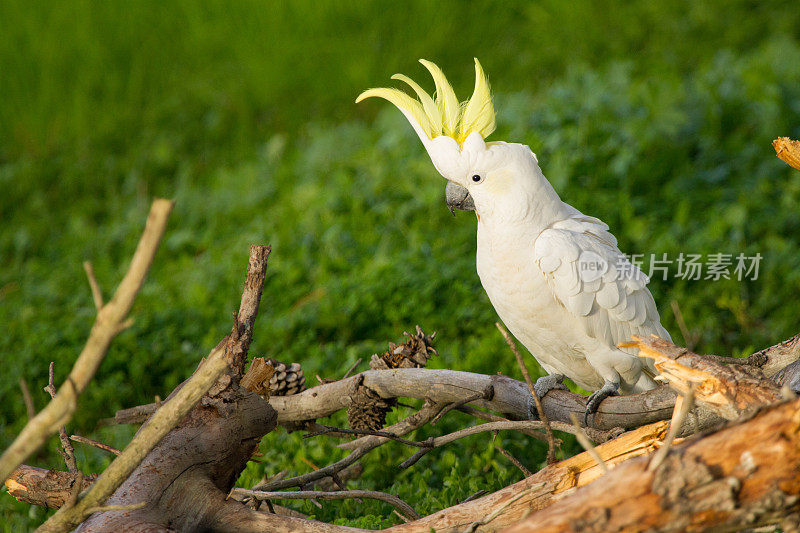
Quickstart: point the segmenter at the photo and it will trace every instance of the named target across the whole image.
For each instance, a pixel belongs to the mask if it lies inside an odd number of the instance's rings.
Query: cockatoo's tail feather
[[[401,110],[412,123],[420,136],[425,135],[428,141],[440,136],[452,137],[460,146],[472,132],[478,132],[484,140],[495,130],[495,115],[487,78],[479,62],[476,57],[475,62],[476,80],[473,95],[468,101],[459,103],[454,91],[439,67],[433,63],[422,59],[420,61],[432,75],[436,88],[435,99],[428,94],[415,82],[405,75],[395,74],[392,78],[402,81],[409,85],[418,96],[419,100],[414,99],[404,92],[397,89],[385,88],[375,88],[364,91],[357,99],[357,103],[368,97],[380,97],[389,101]]]

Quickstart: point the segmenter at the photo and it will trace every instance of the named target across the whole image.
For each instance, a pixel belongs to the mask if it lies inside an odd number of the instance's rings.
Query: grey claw
[[[541,399],[549,392],[556,389],[563,390],[567,390],[567,387],[563,383],[565,376],[562,374],[553,374],[551,375],[545,376],[538,378],[534,385],[534,390],[539,398]]]
[[[589,414],[595,414],[603,400],[610,396],[617,395],[620,385],[617,383],[606,381],[602,388],[590,395],[587,401],[586,408],[584,415],[584,424],[588,427]]]

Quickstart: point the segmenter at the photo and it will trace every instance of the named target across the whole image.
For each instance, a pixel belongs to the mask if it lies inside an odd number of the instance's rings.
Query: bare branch
[[[460,406],[456,409],[479,419],[491,422],[498,421],[507,421],[507,418],[469,406]],[[546,441],[546,437],[540,430],[526,429],[519,429],[520,432],[528,436],[541,440]],[[561,443],[561,439],[555,439],[559,447]]]
[[[639,348],[639,355],[653,359],[661,377],[667,380],[672,388],[686,395],[691,384],[696,384],[696,398],[702,406],[729,420],[735,419],[745,412],[759,406],[781,400],[780,386],[767,379],[761,369],[742,365],[723,365],[711,359],[694,353],[655,336],[644,338],[633,336],[634,341],[623,345]]]
[[[475,401],[482,399],[486,400],[490,400],[494,393],[493,386],[488,386],[483,392],[477,393],[447,405],[435,418],[431,421],[431,425],[435,425],[442,417],[453,409],[457,409]]]
[[[573,426],[576,430],[575,435],[578,441],[582,446],[591,456],[595,460],[597,464],[604,473],[608,473],[608,467],[597,451],[595,447],[583,431],[582,430],[577,415],[571,413],[573,420]]]
[[[394,434],[388,431],[344,428],[315,424],[313,427],[314,431],[303,435],[304,439],[322,435],[346,436],[351,435],[368,435],[382,437],[408,445],[419,447],[426,447],[422,443],[405,439]]]
[[[326,500],[341,499],[362,498],[380,500],[389,503],[404,514],[409,520],[418,520],[420,517],[410,505],[398,497],[393,495],[381,492],[365,490],[352,490],[330,491],[326,492],[318,491],[301,491],[279,492],[270,492],[235,488],[232,492],[233,495],[240,496],[250,496],[260,500],[305,499],[317,499]]]
[[[78,474],[57,470],[48,470],[26,465],[20,465],[5,482],[10,495],[20,501],[50,508],[58,508],[64,505],[69,498],[72,488],[76,483]],[[97,477],[96,473],[85,477],[79,490],[86,490]]]
[[[31,394],[30,390],[26,381],[23,377],[19,377],[19,387],[20,387],[26,409],[27,416],[28,420],[34,418],[36,414],[34,403]]]
[[[103,306],[103,301],[102,292],[95,276],[94,270],[91,262],[87,260],[88,261],[84,261],[83,266],[87,276],[96,310],[99,312]]]
[[[669,430],[662,445],[653,456],[648,467],[648,471],[653,472],[662,464],[668,453],[672,444],[693,406],[694,402],[694,384],[688,384],[687,388],[687,392],[685,396],[679,396],[676,400],[673,416],[670,422]]]
[[[525,477],[532,475],[532,472],[525,467],[520,461],[504,448],[497,444],[495,444],[495,449],[496,449],[522,472]]]
[[[359,446],[345,458],[335,463],[311,472],[292,478],[273,481],[256,485],[252,490],[273,491],[293,487],[302,487],[309,483],[337,474],[360,459],[372,450],[389,441],[388,437],[370,435],[357,439],[351,443],[358,442]],[[443,406],[426,402],[422,409],[402,422],[391,427],[393,433],[400,435],[405,434],[428,423]]]
[[[89,438],[78,435],[71,435],[70,438],[71,440],[92,446],[99,449],[109,452],[115,455],[120,455],[121,451],[113,447],[94,440]]]
[[[69,472],[74,473],[78,471],[73,448],[68,438],[65,426],[58,427],[58,432],[61,445],[59,452],[62,456],[64,460]],[[44,389],[54,400],[56,396],[56,389],[54,383],[54,362],[51,362],[49,366],[49,379],[48,384]]]
[[[699,338],[699,334],[695,332],[690,331],[684,319],[679,303],[675,300],[671,300],[670,304],[675,318],[685,342],[687,349],[693,350]]]
[[[118,330],[128,313],[148,271],[166,226],[166,222],[173,205],[171,201],[158,199],[153,202],[145,228],[129,268],[110,302],[101,309],[97,316],[86,344],[71,371],[65,383],[59,390],[55,398],[25,426],[20,434],[0,458],[0,479],[4,479],[32,453],[40,447],[51,434],[70,420],[76,408],[78,398],[93,377]]]
[[[344,379],[348,378],[351,374],[358,366],[362,361],[362,358],[358,358],[348,369],[345,373],[342,379]]]
[[[239,365],[241,359],[246,359],[247,349],[252,337],[252,327],[258,308],[265,273],[269,247],[252,246],[239,317],[231,335],[219,343],[200,366],[193,376],[168,398],[134,437],[125,449],[98,478],[85,495],[74,507],[60,509],[39,529],[43,532],[70,530],[86,518],[89,509],[99,507],[131,473],[160,441],[169,432],[180,422],[229,367],[229,362]],[[254,291],[259,295],[248,294]],[[235,335],[236,341],[231,340]]]
[[[489,431],[506,430],[533,429],[543,429],[544,423],[540,421],[507,421],[491,422],[465,428],[449,434],[429,439],[420,443],[422,448],[411,457],[402,463],[399,468],[404,469],[414,464],[424,455],[435,448],[440,447],[462,438],[483,432]]]
[[[506,329],[500,322],[496,322],[495,324],[514,354],[530,393],[535,403],[539,418],[543,423],[548,442],[547,464],[552,464],[556,461],[555,456],[556,442],[547,416],[540,398],[535,390],[534,385],[523,359],[514,341]]]

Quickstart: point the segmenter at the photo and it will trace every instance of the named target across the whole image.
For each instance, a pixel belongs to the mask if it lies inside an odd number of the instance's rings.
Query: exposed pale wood
[[[262,357],[254,358],[248,370],[241,380],[241,385],[248,390],[254,392],[267,399],[269,398],[270,384],[270,380],[274,373],[274,368]]]
[[[773,141],[773,147],[775,148],[777,156],[795,169],[800,170],[800,141],[794,140],[787,137],[781,137]]]
[[[534,513],[505,531],[512,533],[532,531],[543,532],[600,531],[609,532],[655,530],[666,532],[715,530],[730,531],[767,525],[784,527],[787,531],[796,531],[800,510],[800,399],[763,408],[754,418],[700,439],[689,439],[673,447],[664,462],[653,472],[647,470],[649,458],[638,458],[621,464],[607,475],[554,503],[546,509]]]
[[[466,530],[473,523],[482,519],[497,509],[506,505],[502,513],[477,531],[494,531],[519,521],[533,509],[543,509],[573,489],[588,484],[603,474],[596,462],[586,451],[571,458],[547,467],[519,482],[477,499],[448,508],[410,523],[388,529],[393,533],[428,533],[432,528],[438,533],[459,533]],[[665,435],[668,423],[661,421],[635,430],[594,448],[608,467],[613,468],[621,462],[631,458],[650,453],[657,447]],[[527,494],[508,505],[510,501],[527,489]]]
[[[698,403],[729,420],[736,419],[745,412],[760,406],[781,400],[780,387],[772,381],[768,380],[760,368],[746,365],[724,364],[681,348],[666,340],[656,337],[641,338],[634,336],[634,341],[624,345],[638,348],[641,356],[653,358],[662,378],[668,380],[669,384],[683,394],[687,394],[691,384]]]
[[[57,470],[49,470],[26,465],[20,465],[5,482],[9,494],[18,500],[35,505],[56,509],[61,507],[68,499],[73,486],[78,477],[76,472],[68,472]],[[97,473],[83,478],[81,490],[88,488],[97,477]]]

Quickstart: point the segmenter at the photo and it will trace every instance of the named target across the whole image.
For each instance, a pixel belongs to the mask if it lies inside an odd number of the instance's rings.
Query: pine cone
[[[404,368],[420,368],[425,367],[429,358],[438,353],[432,346],[436,333],[429,336],[425,334],[421,328],[417,325],[415,334],[403,333],[407,339],[403,344],[397,345],[393,343],[389,343],[389,350],[381,354],[376,354],[372,356],[369,367],[375,370],[381,369]]]
[[[286,396],[300,393],[306,389],[304,373],[299,363],[293,363],[289,365],[271,358],[267,360],[275,370],[270,380],[270,394],[277,396]]]
[[[347,413],[348,417],[348,423],[351,429],[374,430],[379,430],[383,428],[385,424],[387,412],[393,408],[396,402],[394,399],[383,399],[374,391],[366,387],[359,385],[350,396],[351,400]]]

